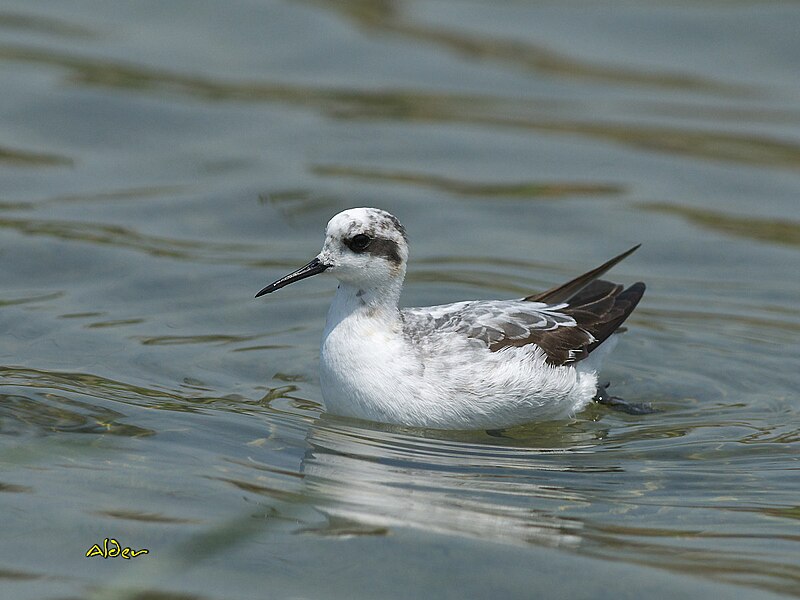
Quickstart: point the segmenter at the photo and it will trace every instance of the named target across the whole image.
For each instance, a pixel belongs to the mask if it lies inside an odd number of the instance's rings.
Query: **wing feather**
[[[635,250],[637,246],[584,275],[541,294],[529,296],[521,300],[498,301],[471,301],[431,307],[404,309],[401,313],[406,334],[420,343],[424,336],[439,333],[455,333],[483,343],[493,352],[509,347],[522,347],[534,344],[541,349],[550,365],[557,366],[573,363],[586,357],[621,326],[636,306],[645,291],[645,285],[639,281],[624,290],[622,285],[597,278]]]

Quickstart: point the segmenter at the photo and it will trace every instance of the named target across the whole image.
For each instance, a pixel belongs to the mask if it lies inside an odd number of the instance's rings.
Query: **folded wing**
[[[424,308],[404,309],[402,313],[408,335],[415,336],[432,330],[444,333],[454,333],[485,343],[490,351],[499,351],[508,347],[522,347],[534,344],[542,350],[548,363],[554,366],[565,365],[579,361],[587,356],[621,326],[637,305],[645,290],[645,285],[639,281],[624,290],[622,285],[597,279],[613,266],[636,250],[637,246],[571,281],[543,293],[509,301],[476,301]]]

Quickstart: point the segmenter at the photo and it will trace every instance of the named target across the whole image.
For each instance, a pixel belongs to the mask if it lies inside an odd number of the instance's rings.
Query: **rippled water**
[[[214,598],[489,597],[636,598],[800,596],[800,413],[798,405],[800,298],[800,5],[774,2],[522,2],[347,0],[337,2],[6,0],[0,8],[0,497],[0,592],[12,598]],[[593,406],[572,422],[536,423],[493,436],[482,433],[406,430],[325,416],[317,376],[318,344],[332,282],[308,281],[256,302],[254,292],[317,253],[328,217],[357,204],[379,206],[396,213],[410,231],[412,256],[403,303],[410,305],[517,296],[560,283],[640,241],[643,248],[613,271],[622,283],[645,279],[649,289],[604,375],[626,399],[651,402],[662,412],[636,417]],[[131,559],[85,556],[107,537],[146,553]]]

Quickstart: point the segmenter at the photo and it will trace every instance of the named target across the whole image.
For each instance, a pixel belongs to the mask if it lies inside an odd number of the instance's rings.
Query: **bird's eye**
[[[372,240],[370,237],[364,234],[357,234],[352,238],[350,242],[350,246],[353,251],[360,252],[365,250],[369,245]]]

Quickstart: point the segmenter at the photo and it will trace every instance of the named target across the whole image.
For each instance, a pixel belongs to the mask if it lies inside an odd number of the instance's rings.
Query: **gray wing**
[[[419,341],[438,332],[456,334],[484,343],[493,352],[510,346],[521,347],[534,344],[542,350],[548,363],[555,366],[576,362],[586,357],[621,326],[639,302],[645,290],[645,285],[639,281],[624,290],[622,285],[598,279],[606,271],[636,250],[637,246],[569,282],[540,294],[529,296],[523,299],[506,301],[471,301],[431,307],[405,309],[401,311],[406,335]]]
[[[519,300],[505,301],[477,301],[422,308],[406,309],[402,311],[406,334],[413,338],[439,333],[459,334],[469,339],[480,341],[493,351],[509,346],[524,346],[535,343],[542,349],[551,364],[563,364],[577,360],[579,349],[595,341],[593,335],[580,327],[574,317],[563,311],[569,307],[566,303],[550,305],[544,303]]]

